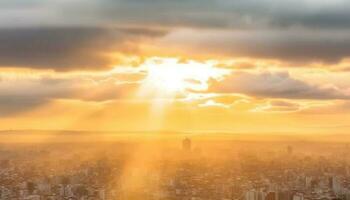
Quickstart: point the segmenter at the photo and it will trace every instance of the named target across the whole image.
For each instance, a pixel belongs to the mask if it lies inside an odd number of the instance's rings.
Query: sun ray
[[[208,81],[211,79],[219,79],[229,72],[224,69],[216,68],[213,63],[202,63],[194,61],[180,62],[180,60],[176,58],[159,58],[157,57],[146,60],[144,64],[139,67],[148,74],[141,85],[137,95],[140,98],[145,98],[151,101],[150,115],[150,119],[152,119],[152,123],[159,124],[155,126],[161,127],[165,110],[175,101],[180,98],[184,99],[193,92],[198,92],[205,91],[208,86]]]

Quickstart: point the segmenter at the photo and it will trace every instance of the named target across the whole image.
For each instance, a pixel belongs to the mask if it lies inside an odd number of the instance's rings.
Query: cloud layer
[[[215,81],[210,85],[209,91],[217,93],[241,93],[257,97],[279,98],[292,99],[324,99],[322,100],[331,99],[350,99],[350,95],[346,91],[342,91],[334,86],[325,86],[313,85],[308,83],[301,80],[296,79],[292,77],[286,72],[265,72],[259,73],[239,72],[235,72],[222,81]]]
[[[87,24],[112,24],[117,25],[126,24],[147,26],[152,25],[171,27],[177,26],[188,27],[225,28],[248,28],[271,27],[282,28],[294,26],[300,26],[312,28],[331,29],[338,28],[342,29],[350,27],[349,19],[350,15],[348,11],[350,7],[349,1],[345,0],[338,0],[323,2],[312,0],[301,0],[297,1],[289,0],[282,1],[274,0],[239,0],[235,1],[219,0],[128,0],[77,0],[71,1],[49,0],[44,2],[35,0],[5,0],[0,2],[0,7],[4,12],[2,19],[2,26],[17,26],[45,24],[64,24],[68,25]],[[17,19],[15,22],[7,21],[11,19]],[[22,14],[31,14],[25,18]],[[49,17],[46,14],[51,13]]]
[[[145,39],[159,36],[164,34],[163,32],[146,30],[147,29],[114,29],[100,28],[58,27],[56,28],[22,28],[0,29],[0,66],[13,67],[48,68],[60,71],[69,70],[107,69],[113,65],[113,53],[128,53],[137,54],[137,47],[138,43]]]
[[[350,4],[348,0],[338,0],[323,2],[312,0],[288,1],[268,0],[240,0],[236,1],[218,0],[211,1],[207,0],[112,0],[77,0],[71,1],[49,0],[44,2],[35,0],[6,0],[0,2],[0,66],[32,67],[37,68],[52,68],[56,70],[83,69],[102,69],[113,62],[109,55],[115,53],[135,53],[144,39],[150,38],[157,39],[149,45],[165,54],[179,46],[183,49],[191,49],[191,54],[209,53],[218,56],[222,55],[234,57],[264,58],[300,63],[319,62],[334,63],[350,56],[350,16],[349,12]],[[153,52],[141,52],[148,55]]]
[[[51,101],[60,99],[97,102],[104,102],[108,101],[128,99],[130,94],[134,92],[138,87],[138,81],[142,80],[143,76],[142,75],[116,74],[112,74],[107,76],[103,75],[78,75],[62,77],[57,77],[44,75],[40,76],[21,78],[22,79],[4,77],[0,82],[0,100],[1,104],[0,109],[0,115],[9,115],[16,114],[20,112],[24,112],[45,105]]]
[[[171,129],[180,127],[201,130],[213,129],[230,130],[235,127],[239,130],[284,130],[288,123],[288,129],[294,125],[301,127],[306,123],[325,122],[335,125],[349,116],[350,77],[350,0],[321,1],[315,0],[126,0],[0,0],[0,129],[6,129],[10,127],[35,128],[45,124],[47,128],[60,128],[76,123],[75,127],[93,129],[99,124],[107,125],[100,128],[114,129],[117,125],[125,129],[151,126],[157,116],[171,125],[166,127]],[[173,69],[169,72],[154,73],[152,78],[147,79],[150,68],[146,68],[147,60],[157,59],[147,67],[174,67],[191,68],[197,63],[225,71],[225,75],[211,76],[213,80],[194,80],[192,75],[184,80],[170,80],[176,76],[181,76],[181,72]],[[167,84],[182,87],[181,92],[167,91],[158,86]],[[194,91],[185,86],[190,83],[204,86]],[[198,74],[210,73],[202,67]],[[162,76],[171,81],[157,81]],[[171,58],[174,62],[165,62]]]

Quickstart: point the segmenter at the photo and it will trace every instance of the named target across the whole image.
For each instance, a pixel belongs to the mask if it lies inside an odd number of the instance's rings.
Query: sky
[[[276,133],[348,133],[350,120],[350,0],[319,1],[315,0],[115,0],[1,0],[0,5],[0,130],[19,130],[34,129],[49,130],[140,131],[166,130],[188,132]]]

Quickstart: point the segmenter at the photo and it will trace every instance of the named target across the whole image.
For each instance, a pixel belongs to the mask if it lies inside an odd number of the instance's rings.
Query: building
[[[290,156],[293,152],[293,147],[289,145],[287,147],[287,152]]]
[[[189,138],[185,138],[182,142],[182,149],[186,151],[190,151],[191,149],[191,140]]]

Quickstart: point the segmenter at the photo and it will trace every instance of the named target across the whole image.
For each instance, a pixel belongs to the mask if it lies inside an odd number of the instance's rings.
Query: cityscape
[[[94,148],[89,147],[91,143],[9,144],[1,144],[0,179],[0,199],[37,200],[59,200],[63,199],[96,200],[120,199],[125,200],[137,199],[162,200],[289,200],[347,200],[350,196],[350,171],[349,158],[350,148],[348,144],[340,142],[293,141],[211,141],[201,140],[198,136],[193,139],[189,137],[179,138],[173,141],[161,141],[167,144],[160,149],[152,142],[148,144],[136,142],[116,142],[93,144]]]
[[[0,200],[350,200],[350,0],[0,0]]]

